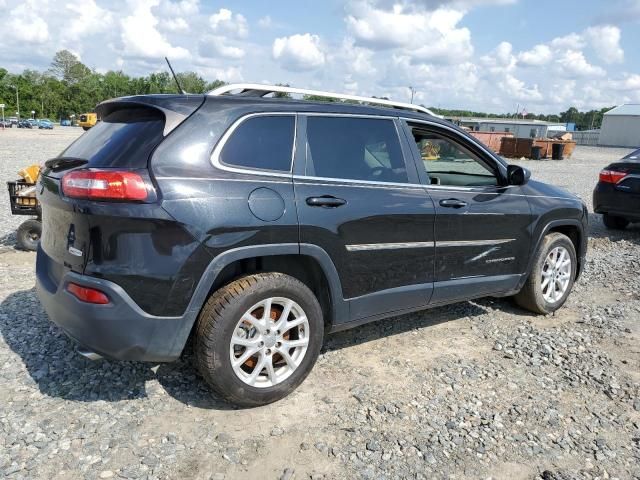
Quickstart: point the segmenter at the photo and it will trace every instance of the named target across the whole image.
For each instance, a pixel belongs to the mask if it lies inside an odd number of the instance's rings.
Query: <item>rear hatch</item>
[[[61,274],[68,269],[78,273],[83,273],[93,245],[99,244],[101,227],[96,228],[96,218],[103,224],[118,223],[114,217],[141,218],[155,215],[157,199],[148,170],[149,160],[153,152],[163,139],[203,103],[204,96],[151,96],[129,97],[101,103],[96,110],[102,121],[81,136],[58,156],[46,162],[41,174],[37,191],[42,209],[43,232],[41,239],[41,248],[55,265],[50,265],[50,271]],[[72,172],[76,175],[88,173],[135,175],[143,181],[148,190],[147,198],[120,199],[72,198],[63,191],[63,178]]]

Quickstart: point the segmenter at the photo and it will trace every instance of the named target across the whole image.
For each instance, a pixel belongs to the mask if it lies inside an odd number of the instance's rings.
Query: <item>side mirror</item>
[[[526,184],[529,180],[531,176],[531,172],[526,168],[516,165],[509,165],[507,169],[507,180],[509,185],[522,185]]]

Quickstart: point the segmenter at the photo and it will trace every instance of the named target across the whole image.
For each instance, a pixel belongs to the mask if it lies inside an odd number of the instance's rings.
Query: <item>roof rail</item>
[[[439,117],[430,110],[422,106],[406,103],[376,98],[322,91],[298,88],[276,85],[269,85],[245,83],[231,84],[222,86],[207,93],[207,95],[216,96],[220,96],[238,90],[242,91],[237,95],[246,96],[262,97],[271,93],[285,93],[307,95],[328,98],[337,98],[343,100],[349,100],[413,111],[424,113],[434,116]]]

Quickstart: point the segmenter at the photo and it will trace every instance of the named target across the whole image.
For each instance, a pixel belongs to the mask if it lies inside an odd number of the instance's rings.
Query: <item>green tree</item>
[[[61,50],[56,53],[50,67],[50,72],[58,78],[70,84],[77,83],[91,73],[90,69],[80,62],[77,56],[67,50]]]

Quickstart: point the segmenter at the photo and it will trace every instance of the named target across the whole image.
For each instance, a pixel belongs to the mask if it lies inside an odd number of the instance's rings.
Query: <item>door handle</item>
[[[339,198],[327,195],[323,196],[317,197],[308,197],[306,200],[307,205],[315,207],[334,208],[347,204],[346,200]]]
[[[457,199],[444,199],[439,202],[439,203],[442,207],[451,208],[456,208],[456,209],[465,207],[468,205],[465,201]]]

